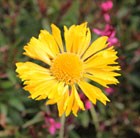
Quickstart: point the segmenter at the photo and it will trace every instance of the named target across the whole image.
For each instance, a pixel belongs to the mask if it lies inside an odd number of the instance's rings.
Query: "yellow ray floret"
[[[89,80],[93,81],[105,87],[110,87],[107,85],[119,83],[115,76],[121,75],[115,71],[121,70],[116,60],[118,59],[117,54],[113,47],[108,48],[107,37],[105,36],[101,37],[96,40],[90,45],[91,37],[90,29],[87,27],[87,23],[84,23],[80,25],[73,25],[68,28],[64,25],[64,38],[65,42],[63,44],[60,29],[53,24],[51,26],[52,30],[52,34],[45,30],[41,30],[38,38],[32,37],[30,41],[24,48],[25,51],[24,54],[34,59],[44,62],[43,67],[32,62],[20,62],[16,63],[18,77],[22,80],[24,85],[24,89],[30,93],[30,98],[37,100],[47,99],[46,105],[52,104],[56,104],[58,108],[59,116],[65,113],[67,117],[71,112],[77,117],[78,109],[85,110],[84,103],[80,98],[79,93],[83,92],[90,101],[94,104],[96,104],[97,100],[101,102],[105,105],[110,101],[103,93],[100,88],[90,84]]]

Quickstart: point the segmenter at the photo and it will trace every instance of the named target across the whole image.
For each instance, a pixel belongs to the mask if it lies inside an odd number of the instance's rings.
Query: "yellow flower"
[[[118,58],[116,55],[117,53],[112,46],[108,48],[107,39],[109,39],[105,36],[99,38],[90,44],[91,38],[91,34],[89,28],[87,28],[87,23],[84,23],[80,25],[72,25],[69,29],[64,25],[64,33],[65,45],[63,44],[60,30],[53,23],[51,26],[52,30],[52,34],[45,30],[41,30],[38,38],[32,37],[30,41],[24,48],[25,51],[24,54],[34,59],[39,60],[45,63],[43,67],[32,62],[20,62],[16,63],[17,68],[16,71],[21,79],[24,83],[24,89],[30,92],[30,97],[33,99],[40,100],[48,98],[47,104],[55,104],[56,102],[59,112],[60,117],[64,112],[67,116],[70,114],[71,110],[76,117],[79,109],[85,110],[84,105],[79,96],[79,93],[82,91],[94,105],[98,99],[100,101],[105,105],[109,100],[102,92],[97,86],[91,85],[97,83],[105,87],[111,84],[117,84],[118,80],[114,77],[121,75],[113,71],[120,70],[120,66],[118,66],[116,60]],[[92,81],[92,84],[88,83]]]

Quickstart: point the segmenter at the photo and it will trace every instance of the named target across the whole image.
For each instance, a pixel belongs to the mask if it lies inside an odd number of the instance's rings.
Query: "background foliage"
[[[23,51],[23,47],[33,35],[37,37],[41,29],[46,29],[50,31],[50,24],[54,23],[63,30],[63,25],[69,26],[73,24],[78,24],[87,21],[91,31],[94,28],[101,28],[105,25],[103,18],[100,14],[101,12],[99,6],[102,1],[100,0],[59,0],[5,0],[0,0],[0,74],[0,137],[5,138],[52,138],[58,136],[58,129],[54,136],[49,133],[48,128],[50,126],[45,126],[45,118],[47,114],[52,117],[59,123],[59,119],[57,115],[57,111],[55,106],[45,107],[45,101],[35,101],[27,98],[28,93],[23,90],[21,81],[16,77],[15,68],[15,63],[18,61],[25,61],[29,58],[22,55]],[[101,134],[101,138],[140,138],[140,42],[140,0],[113,0],[114,6],[110,13],[113,27],[115,27],[119,41],[119,46],[114,47],[119,51],[119,61],[122,69],[121,74],[123,75],[119,78],[120,84],[117,86],[113,86],[114,92],[107,96],[112,100],[105,108],[102,104],[98,103],[96,107],[99,123],[99,133]],[[77,118],[72,115],[66,119],[65,136],[67,138],[96,138],[95,126],[91,120],[91,115],[89,110],[84,112],[80,112]],[[92,32],[92,36],[92,40],[98,36]]]

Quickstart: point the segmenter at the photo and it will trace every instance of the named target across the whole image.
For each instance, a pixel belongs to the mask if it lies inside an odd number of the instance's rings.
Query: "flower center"
[[[72,53],[65,53],[58,55],[54,60],[51,66],[51,71],[54,76],[60,81],[64,81],[67,84],[72,84],[79,81],[81,78],[83,74],[83,63],[78,56]]]

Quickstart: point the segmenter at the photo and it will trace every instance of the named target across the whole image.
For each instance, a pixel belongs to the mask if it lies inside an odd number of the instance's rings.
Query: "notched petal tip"
[[[52,23],[51,26],[52,30],[54,27],[55,29],[58,28],[55,24]]]
[[[20,66],[22,63],[23,62],[19,62],[15,63],[16,67]]]
[[[107,42],[108,36],[102,36],[98,38],[105,39],[106,39]]]
[[[62,117],[63,113],[60,113],[59,111],[59,117]]]
[[[15,62],[16,68],[16,72],[19,73],[19,68],[25,63],[21,62],[17,62],[16,64]]]
[[[111,102],[107,97],[106,101],[102,101],[102,102],[106,107],[107,103],[107,102]]]
[[[73,112],[73,114],[76,116],[74,117],[78,117],[78,115],[77,114]]]
[[[88,22],[83,22],[83,23],[78,26],[81,26],[87,27]]]

